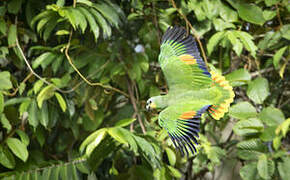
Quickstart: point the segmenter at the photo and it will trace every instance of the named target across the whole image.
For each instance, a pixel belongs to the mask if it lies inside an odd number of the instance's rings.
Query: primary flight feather
[[[169,27],[163,36],[159,57],[159,62],[168,84],[169,90],[167,95],[151,97],[147,102],[146,109],[162,109],[158,117],[158,121],[160,126],[166,129],[175,147],[181,152],[182,156],[186,153],[188,155],[190,150],[193,155],[196,151],[196,147],[200,129],[200,120],[203,113],[208,112],[214,119],[218,120],[223,117],[234,97],[234,93],[232,88],[223,76],[213,71],[209,72],[199,53],[195,40],[191,35],[187,36],[185,28],[174,26],[176,27]]]

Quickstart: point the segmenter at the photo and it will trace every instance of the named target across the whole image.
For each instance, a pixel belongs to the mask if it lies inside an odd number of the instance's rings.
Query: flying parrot
[[[188,157],[190,149],[192,155],[196,153],[196,145],[198,145],[198,141],[200,129],[200,122],[202,114],[209,113],[214,119],[219,120],[227,112],[231,102],[233,103],[234,93],[232,88],[223,76],[214,71],[209,72],[204,62],[201,57],[195,41],[191,35],[187,35],[185,28],[174,26],[176,27],[169,27],[163,36],[158,60],[167,82],[169,91],[166,95],[152,97],[147,101],[146,108],[149,110],[154,109],[163,110],[159,113],[158,120],[159,125],[167,131],[175,147],[180,151],[183,157],[185,151]]]

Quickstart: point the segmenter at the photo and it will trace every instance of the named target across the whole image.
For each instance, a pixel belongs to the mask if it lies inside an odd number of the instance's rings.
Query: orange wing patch
[[[193,118],[196,114],[196,112],[194,111],[187,111],[189,112],[184,112],[179,118],[179,119],[183,119],[184,120]]]
[[[187,64],[196,64],[196,59],[192,56],[188,54],[184,54],[184,55],[179,56],[180,60],[186,63]]]

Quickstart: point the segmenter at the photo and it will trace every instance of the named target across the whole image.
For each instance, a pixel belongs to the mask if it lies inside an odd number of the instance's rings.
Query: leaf
[[[257,174],[258,176],[257,167],[257,162],[252,162],[248,164],[247,164],[240,169],[240,175],[243,180],[254,180],[258,179]]]
[[[12,0],[11,1],[10,0],[8,4],[8,8],[7,8],[9,13],[16,14],[18,13],[20,9],[22,4],[22,0]]]
[[[282,37],[288,40],[290,40],[290,24],[286,24],[285,26],[284,24],[280,30],[281,34],[282,32]],[[288,11],[289,13],[289,10]]]
[[[279,66],[279,63],[283,55],[287,48],[287,46],[284,47],[279,49],[275,54],[273,58],[273,64],[276,70]]]
[[[99,36],[99,27],[96,23],[93,15],[86,9],[82,7],[79,7],[79,9],[85,16],[90,26],[90,30],[93,32],[95,39],[96,42]]]
[[[103,33],[104,38],[110,37],[112,33],[111,27],[110,26],[102,16],[99,12],[92,8],[90,8],[90,11],[94,16],[100,26],[102,27]]]
[[[44,102],[41,109],[41,115],[40,120],[39,120],[41,125],[42,125],[46,128],[48,127],[49,121],[48,107],[46,102]]]
[[[287,180],[290,176],[290,170],[289,172],[290,166],[290,157],[288,156],[289,157],[282,158],[283,162],[278,162],[278,170],[280,175],[282,179],[283,180]]]
[[[227,37],[230,41],[232,45],[234,50],[239,57],[241,53],[242,52],[243,46],[239,39],[235,36],[235,34],[230,31],[227,31]]]
[[[275,132],[277,136],[278,135],[279,135],[280,132],[282,132],[283,137],[285,137],[287,133],[290,128],[290,118],[287,119],[280,124],[277,128]]]
[[[278,126],[268,126],[270,127],[266,127],[263,132],[260,136],[261,140],[265,141],[263,142],[268,142],[273,140],[275,137],[275,131],[277,127]]]
[[[0,32],[4,35],[6,35],[7,31],[7,26],[5,20],[1,18],[0,21]]]
[[[219,18],[215,18],[213,21],[214,26],[217,31],[222,31],[229,28],[235,28],[235,25],[229,22],[225,22],[225,21]]]
[[[207,43],[207,48],[209,55],[213,52],[214,49],[222,38],[224,37],[225,32],[221,31],[223,32],[218,32],[213,35],[209,40],[208,45]]]
[[[276,126],[281,124],[285,119],[284,115],[281,111],[280,109],[275,108],[271,107],[267,107],[266,109],[265,107],[259,115],[259,117],[266,125],[271,126]]]
[[[179,170],[174,168],[174,167],[167,165],[167,167],[172,175],[174,176],[172,177],[181,178],[182,176],[182,175],[179,171]]]
[[[282,66],[279,71],[279,74],[282,79],[283,79],[285,70],[287,64],[287,60]]]
[[[1,73],[0,71],[0,90],[4,90],[11,89],[12,87],[12,85],[10,79],[10,72],[6,71],[2,71]]]
[[[67,107],[66,104],[66,103],[62,96],[60,96],[62,95],[57,92],[54,93],[54,94],[56,97],[60,105],[63,112],[65,112]]]
[[[265,0],[265,3],[267,6],[271,6],[276,4],[281,0]]]
[[[0,162],[3,166],[7,168],[12,169],[15,167],[15,160],[13,156],[10,151],[1,145],[0,146]]]
[[[249,118],[251,119],[241,120],[234,125],[233,130],[235,133],[236,134],[242,136],[250,135],[256,133],[261,133],[264,127],[262,123],[259,119],[255,118]]]
[[[9,137],[8,139],[7,137],[6,143],[11,151],[19,158],[24,162],[26,162],[26,161],[28,157],[28,153],[27,148],[24,143],[23,143],[19,140],[15,138]]]
[[[174,152],[174,151],[167,147],[168,148],[165,148],[166,153],[170,164],[171,166],[175,166],[176,160],[176,156]]]
[[[93,5],[93,7],[97,9],[108,21],[116,27],[118,27],[120,19],[119,21],[119,19],[118,15],[114,10],[113,8],[109,6],[105,3],[99,1],[99,3]]]
[[[17,30],[16,25],[12,24],[13,25],[10,25],[8,33],[8,39],[7,37],[8,41],[8,45],[13,47],[14,46],[16,45],[17,34]]]
[[[221,2],[218,7],[219,9],[219,14],[221,17],[222,18],[227,22],[237,22],[238,20],[238,16],[237,12],[232,9],[228,6]]]
[[[39,56],[33,61],[32,66],[35,70],[40,64],[42,67],[42,69],[46,69],[44,68],[48,66],[46,65],[49,65],[55,57],[55,54],[50,52],[45,52],[47,53],[44,53]]]
[[[248,33],[243,31],[233,31],[233,32],[237,38],[238,37],[239,37],[245,48],[250,52],[253,57],[256,57],[256,52],[258,48],[257,47],[253,41],[254,38]]]
[[[0,114],[3,112],[4,108],[4,97],[1,91],[0,92]]]
[[[264,24],[266,20],[264,18],[262,9],[254,4],[246,3],[242,1],[233,1],[229,2],[231,0],[227,0],[228,2],[233,5],[236,10],[237,8],[238,13],[241,18],[242,19],[248,22],[259,25],[263,25]]]
[[[266,21],[268,21],[272,19],[276,16],[276,11],[266,10],[263,11],[263,16]]]
[[[113,127],[115,128],[110,128],[109,127],[108,132],[110,135],[112,137],[117,141],[121,143],[126,145],[130,145],[130,146],[134,152],[137,152],[137,145],[134,138],[133,139],[133,134],[127,130],[123,128],[119,127]]]
[[[257,104],[262,104],[265,99],[270,95],[269,88],[268,80],[264,78],[260,77],[258,77],[253,81],[249,82],[249,84],[247,90],[247,94],[249,98]]]
[[[275,169],[275,165],[273,161],[272,160],[268,160],[266,154],[261,154],[263,155],[260,155],[257,166],[258,172],[261,177],[265,179],[270,179],[273,174]]]
[[[0,119],[1,117],[1,123],[3,128],[7,129],[8,134],[11,130],[12,128],[12,127],[9,121],[6,117],[4,113],[2,115],[0,112],[1,116]]]
[[[33,89],[33,90],[36,95],[42,86],[43,86],[44,82],[42,80],[38,80],[38,82],[37,80],[35,84],[34,82]]]
[[[135,120],[136,122],[136,118],[128,118],[120,120],[116,123],[115,124],[114,126],[117,127],[124,127],[134,122]]]
[[[37,103],[39,108],[41,108],[44,100],[50,99],[54,94],[55,93],[55,89],[53,85],[49,85],[47,86],[41,90],[37,97]]]
[[[20,130],[16,130],[16,132],[19,136],[22,142],[25,146],[28,146],[29,145],[29,141],[30,141],[28,136],[25,132]]]
[[[103,128],[104,129],[100,129],[96,131],[86,138],[82,143],[79,149],[82,153],[87,146],[86,153],[88,155],[90,155],[94,149],[94,148],[98,146],[98,145],[102,140],[105,136],[107,131],[107,129]]]
[[[69,35],[69,31],[65,30],[58,30],[55,34],[60,36],[63,35]]]
[[[240,119],[247,119],[251,117],[255,117],[257,114],[256,110],[250,103],[246,102],[241,102],[237,104],[230,107],[229,111],[229,115],[235,118]]]
[[[228,80],[232,86],[240,86],[245,84],[249,81],[251,80],[251,76],[249,72],[245,69],[239,69],[237,70],[236,70],[225,76],[226,80]]]
[[[38,110],[37,105],[34,99],[30,105],[28,112],[29,116],[28,115],[28,120],[29,124],[35,128],[37,127],[39,122],[38,117]]]

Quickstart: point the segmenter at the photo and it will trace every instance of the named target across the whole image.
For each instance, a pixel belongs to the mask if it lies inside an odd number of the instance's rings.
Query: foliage
[[[231,0],[216,0],[142,1],[76,0],[72,1],[58,0],[7,0],[0,2],[0,177],[4,179],[18,178],[23,179],[135,179],[142,177],[146,179],[178,179],[182,177],[186,179],[205,179],[209,176],[214,179],[241,178],[246,180],[263,179],[287,179],[289,175],[290,161],[289,154],[290,104],[289,35],[290,27],[289,16],[290,6],[288,0],[251,0],[247,1]],[[198,154],[183,158],[174,148],[166,132],[157,125],[157,112],[145,112],[145,105],[148,97],[166,93],[167,87],[162,73],[157,62],[161,37],[167,27],[176,24],[186,27],[188,31],[200,39],[207,54],[209,66],[227,74],[226,78],[234,88],[236,95],[235,101],[229,111],[222,120],[216,121],[207,116],[203,117],[200,140],[201,147]]]

